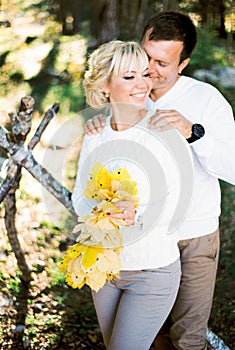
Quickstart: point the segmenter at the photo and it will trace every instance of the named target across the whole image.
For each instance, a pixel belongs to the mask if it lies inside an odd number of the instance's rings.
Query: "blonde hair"
[[[109,42],[102,45],[91,54],[88,60],[88,69],[85,74],[83,84],[85,91],[87,103],[94,108],[101,107],[108,103],[109,99],[103,91],[103,87],[110,82],[112,76],[122,76],[125,72],[134,70],[145,71],[148,67],[148,59],[145,52],[137,42],[125,42],[117,40],[113,41]]]

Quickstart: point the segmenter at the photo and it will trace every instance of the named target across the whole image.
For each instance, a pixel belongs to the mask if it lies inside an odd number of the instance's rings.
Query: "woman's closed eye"
[[[143,77],[150,77],[150,73],[145,73],[144,72]]]
[[[134,79],[136,77],[132,75],[130,76],[123,76],[123,79],[128,80]]]

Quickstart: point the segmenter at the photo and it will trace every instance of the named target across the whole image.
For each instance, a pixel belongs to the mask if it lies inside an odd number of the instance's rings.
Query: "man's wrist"
[[[200,124],[193,124],[192,127],[192,132],[190,137],[186,139],[188,143],[193,143],[193,142],[198,140],[204,136],[205,135],[205,131],[204,127]]]

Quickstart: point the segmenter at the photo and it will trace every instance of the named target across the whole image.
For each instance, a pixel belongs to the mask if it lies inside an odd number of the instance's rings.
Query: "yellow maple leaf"
[[[112,179],[115,180],[119,181],[128,180],[130,179],[130,176],[128,172],[125,168],[120,168],[118,169],[113,171],[111,175]]]
[[[112,258],[110,260],[110,254],[107,252],[110,250],[106,249],[105,249],[103,253],[98,255],[98,259],[96,263],[97,268],[101,271],[103,272],[110,273],[110,271],[114,271],[115,272],[120,269],[121,265],[121,263],[119,255],[117,253],[113,252],[115,254],[112,254]]]
[[[95,200],[99,201],[105,198],[105,197],[106,196],[99,192],[99,190],[96,185],[96,180],[88,180],[87,186],[83,193],[86,198],[90,200]]]
[[[118,213],[123,211],[119,208],[118,208],[111,202],[104,201],[102,207],[100,208],[103,212]]]
[[[137,193],[137,189],[136,184],[137,186],[136,182],[127,180],[122,180],[119,185],[119,190],[124,191],[122,192],[126,192],[132,196],[135,196]]]
[[[106,281],[106,273],[104,273],[100,271],[97,269],[96,268],[93,272],[89,273],[86,277],[86,284],[90,286],[91,288],[97,292],[100,288],[102,288]]]
[[[98,247],[88,246],[86,251],[82,258],[81,265],[86,269],[90,269],[94,264],[97,260],[97,256],[104,251],[104,248],[102,247]]]
[[[96,187],[99,189],[111,189],[111,176],[107,168],[101,168],[98,172],[96,178]]]
[[[96,180],[98,172],[100,171],[101,168],[102,170],[102,166],[103,167],[101,163],[97,162],[93,165],[93,166],[91,170],[90,177],[91,180]]]

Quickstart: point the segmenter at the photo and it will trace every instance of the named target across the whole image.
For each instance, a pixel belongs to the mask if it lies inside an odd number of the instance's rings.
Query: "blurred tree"
[[[90,18],[88,17],[89,24],[90,28],[90,32],[93,38],[97,40],[98,41],[100,36],[102,25],[103,19],[103,15],[105,10],[106,4],[106,0],[89,0],[90,13],[87,15],[91,17]]]
[[[78,33],[80,30],[80,16],[81,10],[80,5],[80,0],[59,0],[60,10],[60,16],[62,23],[62,31],[64,35],[72,35]]]
[[[118,12],[118,0],[106,0],[105,4],[104,4],[102,16],[103,17],[101,30],[100,37],[100,42],[103,43],[107,42],[114,39],[117,39],[119,35],[119,22],[117,14]]]
[[[90,30],[92,35],[97,41],[96,45],[116,38],[129,39],[138,39],[141,35],[145,19],[154,13],[156,1],[150,0],[132,0],[130,5],[130,0],[90,0],[91,11]]]
[[[210,4],[210,0],[199,0],[198,3],[198,10],[201,16],[201,20],[202,26],[205,26],[207,24],[208,20],[208,16]]]
[[[144,22],[149,11],[148,11],[151,7],[151,3],[156,3],[148,0],[133,0],[130,7],[130,1],[126,0],[120,0],[119,3],[119,7],[120,27],[121,37],[125,39],[129,39],[134,37],[138,39],[140,38],[144,26]],[[154,9],[152,9],[152,14],[154,13]]]
[[[177,11],[179,8],[178,0],[163,0],[163,10],[166,11]]]
[[[218,29],[219,37],[224,38],[228,37],[227,36],[226,27],[225,29],[225,24],[226,8],[223,0],[218,0],[218,8],[220,19],[219,27]]]
[[[210,27],[210,30],[215,30],[221,38],[226,38],[227,35],[225,23],[227,14],[230,12],[234,0],[196,0],[192,1],[188,0],[132,0],[130,3],[130,0],[49,0],[53,3],[59,5],[59,17],[63,26],[63,34],[68,35],[77,34],[80,30],[80,23],[87,20],[90,30],[90,34],[95,40],[93,47],[116,38],[121,38],[125,40],[132,39],[139,39],[146,19],[155,13],[156,11],[167,10],[181,11],[187,13],[192,13],[197,16],[202,27]]]
[[[227,11],[227,9],[229,6],[229,0],[198,0],[198,2],[194,2],[193,10],[200,15],[201,19],[201,26],[204,27],[210,27],[211,30],[215,30],[217,32],[218,36],[222,38],[226,38],[227,34],[225,26],[225,19]]]

